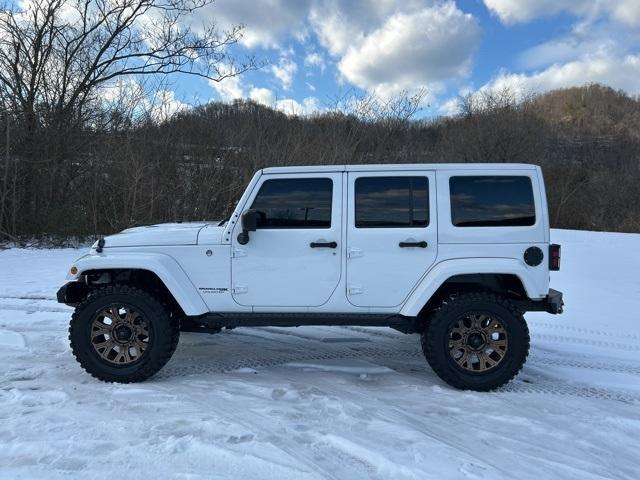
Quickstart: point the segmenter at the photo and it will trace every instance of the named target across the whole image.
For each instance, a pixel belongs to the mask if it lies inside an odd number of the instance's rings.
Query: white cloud
[[[341,56],[353,45],[362,42],[367,34],[379,27],[388,16],[401,11],[406,12],[415,11],[434,4],[434,0],[317,0],[312,5],[309,16],[310,22],[321,44],[334,56]]]
[[[176,113],[188,109],[190,105],[178,99],[174,91],[165,89],[153,90],[149,91],[144,84],[137,80],[132,78],[125,78],[104,87],[101,91],[100,98],[104,106],[128,112],[135,117],[143,118],[147,115],[158,121],[163,121],[172,117]]]
[[[604,15],[624,24],[635,26],[640,25],[640,6],[638,0],[606,0],[602,1],[586,0],[484,0],[486,7],[495,14],[505,23],[510,24],[526,22],[539,17],[550,16],[565,12],[581,17],[596,17],[600,15]]]
[[[281,0],[261,0],[258,5],[254,0],[218,0],[199,10],[193,21],[194,25],[210,26],[213,21],[220,26],[220,30],[228,29],[233,25],[245,25],[244,33],[241,43],[245,46],[250,48],[261,47],[276,48],[288,37],[300,38],[304,36],[306,28],[305,22],[311,0],[297,0],[293,1]]]
[[[172,117],[174,114],[186,109],[190,106],[177,99],[174,91],[168,90],[159,90],[151,101],[151,111],[154,118],[158,120],[166,120]]]
[[[286,114],[291,115],[307,115],[321,111],[321,108],[318,99],[314,97],[306,97],[300,102],[288,98],[276,101],[276,109],[281,111]]]
[[[219,82],[209,81],[210,85],[217,90],[223,101],[229,102],[239,98],[248,98],[260,104],[273,108],[289,115],[306,115],[318,112],[322,110],[319,101],[316,97],[307,97],[300,101],[290,98],[285,98],[279,99],[273,91],[267,88],[251,86],[247,95],[239,77],[231,77]]]
[[[326,69],[326,62],[324,56],[317,52],[313,52],[306,55],[304,59],[304,65],[308,67],[317,67],[322,72]]]
[[[251,89],[249,96],[250,99],[258,103],[268,106],[273,106],[275,103],[275,97],[274,93],[270,90],[266,88],[255,88],[255,87]]]
[[[590,83],[602,83],[617,89],[624,90],[633,95],[640,94],[640,84],[637,79],[640,78],[640,54],[616,58],[608,56],[589,57],[562,64],[555,64],[548,68],[532,74],[502,73],[489,83],[481,88],[481,90],[500,90],[508,88],[520,96],[530,93],[539,93],[553,89],[584,85]]]
[[[244,97],[244,92],[241,77],[239,76],[235,76],[233,77],[227,77],[220,81],[209,80],[209,85],[215,89],[223,101],[232,101],[235,99]]]
[[[604,38],[590,38],[580,39],[571,35],[550,40],[535,46],[523,52],[519,55],[519,62],[525,69],[533,69],[547,66],[551,64],[563,63],[580,58],[591,53],[602,54],[609,52],[613,53],[615,46],[612,40]]]
[[[397,13],[391,16],[377,29],[362,37],[361,41],[348,48],[338,65],[340,71],[346,80],[359,87],[374,92],[384,98],[404,90],[411,91],[421,87],[427,87],[432,91],[438,91],[444,82],[453,78],[463,77],[468,74],[471,66],[471,55],[479,39],[480,31],[476,21],[473,17],[458,10],[453,2],[446,2],[429,8],[425,8],[409,13]]]
[[[306,97],[300,102],[290,98],[278,99],[272,90],[265,88],[252,88],[249,97],[256,102],[283,112],[289,115],[306,115],[319,112],[322,109],[317,98],[313,97]]]
[[[338,83],[346,82],[382,97],[389,97],[403,90],[414,92],[425,87],[432,93],[441,91],[445,82],[466,76],[470,70],[472,53],[479,39],[480,29],[474,17],[457,9],[454,0],[264,0],[257,9],[254,0],[219,0],[206,9],[207,14],[197,16],[205,24],[217,19],[221,28],[243,22],[246,26],[245,35],[241,42],[246,47],[258,46],[281,49],[280,59],[267,70],[278,80],[282,90],[292,89],[298,68],[293,55],[281,52],[286,40],[294,39],[306,41],[310,32],[314,32],[318,42],[335,61],[338,69]],[[301,60],[308,69],[316,68],[323,72],[328,62],[323,50],[312,50]],[[232,82],[217,87],[223,99],[232,97],[238,93]]]
[[[352,43],[361,41],[364,34],[371,24],[376,24],[380,19],[373,8],[370,1],[364,0],[343,1],[337,0],[326,0],[315,3],[310,12],[310,21],[316,33],[321,44],[328,50],[331,55],[338,56],[345,53],[347,49]]]
[[[282,58],[281,56],[277,65],[272,65],[271,70],[273,74],[281,83],[283,89],[288,90],[291,88],[295,74],[298,68],[297,64],[288,56],[283,56]]]
[[[617,20],[628,25],[635,26],[640,26],[640,5],[637,0],[619,0],[616,2],[612,2],[612,16]]]
[[[456,115],[460,113],[460,105],[459,98],[451,98],[441,103],[438,108],[438,112],[443,115],[448,116],[452,116]]]
[[[146,96],[143,86],[139,82],[132,78],[121,78],[116,81],[107,85],[102,88],[100,98],[105,103],[114,105],[122,103],[127,100],[131,101]]]

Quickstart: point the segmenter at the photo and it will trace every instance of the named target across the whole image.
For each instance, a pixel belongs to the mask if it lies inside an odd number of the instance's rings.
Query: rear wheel
[[[88,373],[103,381],[127,383],[145,380],[161,369],[169,360],[177,347],[179,336],[179,325],[171,319],[161,303],[148,293],[128,286],[110,286],[94,291],[75,309],[69,329],[69,337],[73,353],[80,364]]]
[[[431,318],[421,338],[423,351],[428,362],[438,376],[449,384],[457,388],[481,391],[493,390],[509,382],[521,369],[527,358],[530,340],[527,325],[521,313],[505,298],[490,293],[469,293],[461,295],[446,303]]]

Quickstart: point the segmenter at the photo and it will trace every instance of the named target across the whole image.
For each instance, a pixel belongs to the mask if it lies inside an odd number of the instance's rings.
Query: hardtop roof
[[[328,165],[294,166],[270,167],[262,169],[262,174],[304,173],[326,172],[373,171],[396,171],[419,170],[431,171],[440,170],[500,170],[504,169],[513,170],[533,170],[538,167],[532,164],[510,163],[447,163],[429,164],[426,163],[422,164],[385,164],[353,165]]]

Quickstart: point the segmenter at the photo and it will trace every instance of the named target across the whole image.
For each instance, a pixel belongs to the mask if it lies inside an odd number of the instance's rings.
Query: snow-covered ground
[[[327,327],[239,329],[213,336],[183,334],[177,353],[161,374],[143,384],[121,385],[99,383],[79,369],[69,350],[66,331],[71,309],[55,303],[55,292],[79,250],[9,250],[0,252],[0,479],[39,478],[144,478],[297,479],[345,479],[512,478],[639,479],[640,469],[640,236],[555,230],[552,239],[563,245],[562,271],[552,274],[552,286],[565,292],[566,310],[564,315],[528,314],[533,343],[529,360],[519,378],[498,392],[481,394],[453,390],[435,376],[422,357],[416,336],[406,336],[387,329]]]

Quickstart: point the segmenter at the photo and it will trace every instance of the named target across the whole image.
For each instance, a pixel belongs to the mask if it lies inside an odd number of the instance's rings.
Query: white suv
[[[408,333],[421,333],[423,351],[431,367],[445,382],[462,389],[490,390],[505,384],[521,370],[529,350],[529,333],[522,313],[530,311],[562,312],[562,293],[549,289],[549,271],[559,269],[560,247],[550,243],[547,206],[542,173],[538,166],[519,164],[411,164],[403,165],[350,165],[265,168],[254,175],[229,219],[215,222],[164,224],[132,228],[100,240],[71,267],[67,284],[58,291],[59,301],[76,307],[69,330],[72,351],[84,369],[100,380],[122,382],[142,381],[155,373],[172,357],[181,331],[217,332],[224,328],[260,326],[341,325],[386,326]]]

